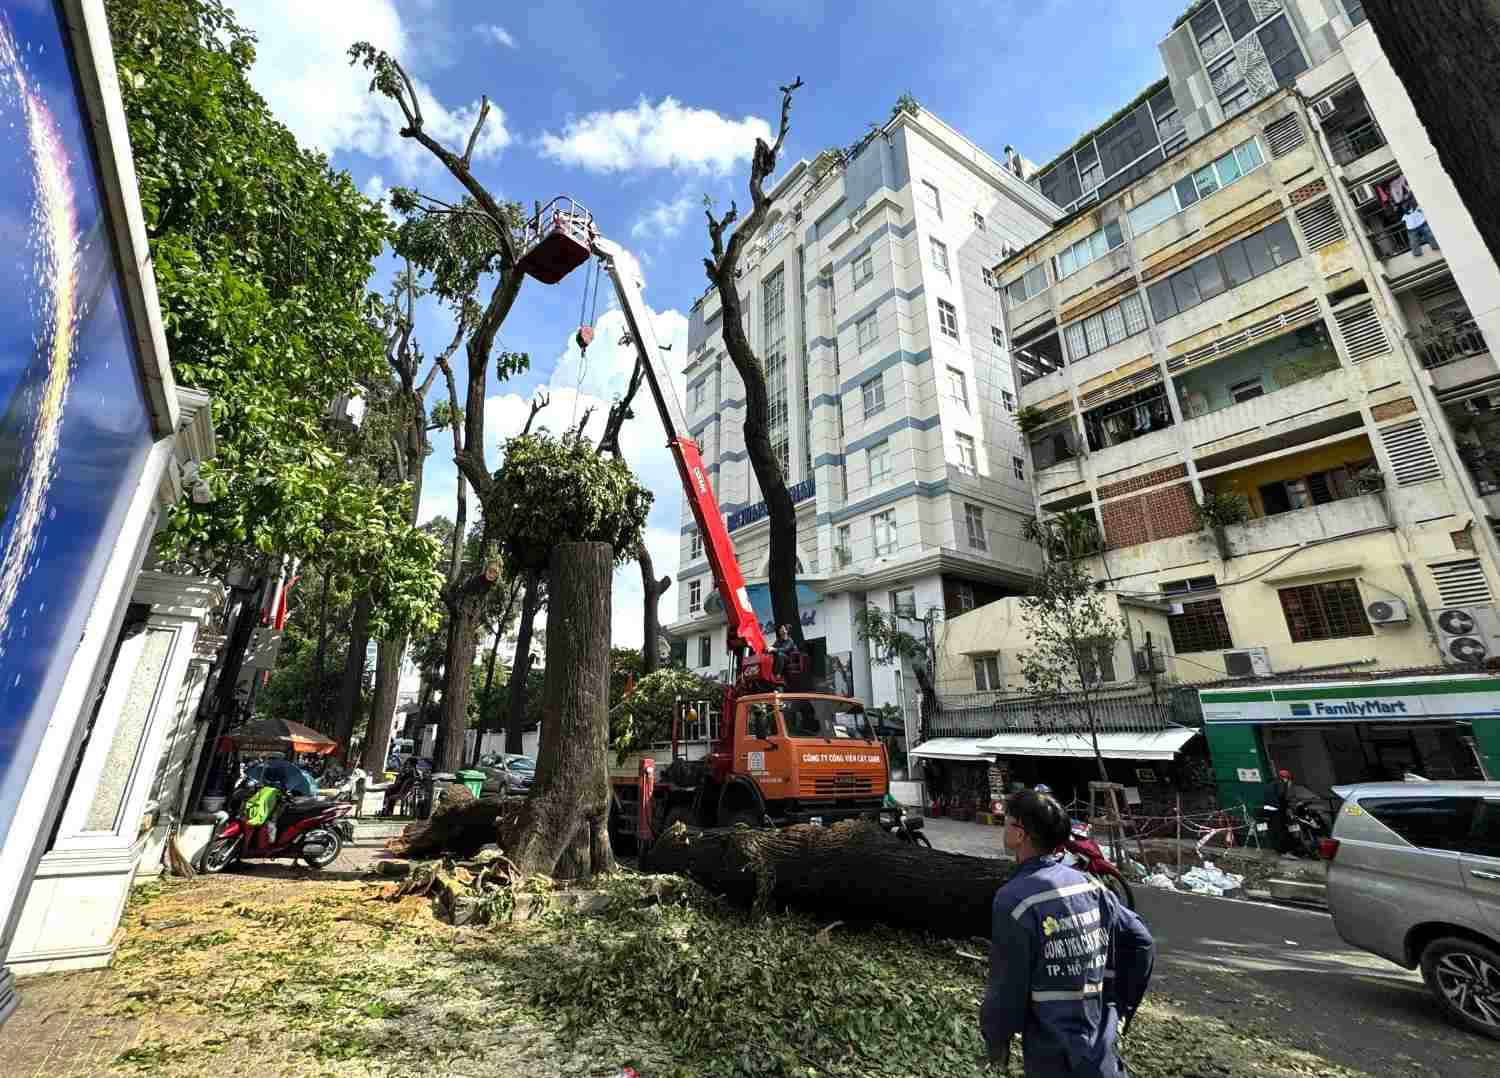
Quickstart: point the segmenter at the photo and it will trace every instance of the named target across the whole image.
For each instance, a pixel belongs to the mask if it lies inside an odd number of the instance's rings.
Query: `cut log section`
[[[485,845],[496,842],[500,829],[512,823],[520,809],[520,799],[505,800],[497,797],[474,798],[462,785],[454,784],[443,791],[430,819],[408,825],[401,835],[388,841],[385,847],[401,857],[427,858],[447,855],[460,858],[470,858]]]
[[[954,854],[903,843],[871,821],[851,820],[828,827],[801,825],[778,830],[734,829],[695,830],[678,823],[664,833],[642,857],[640,866],[648,872],[685,874],[709,889],[745,906],[760,901],[789,906],[850,921],[872,921],[954,937],[990,937],[993,894],[1014,873],[1014,862]]]

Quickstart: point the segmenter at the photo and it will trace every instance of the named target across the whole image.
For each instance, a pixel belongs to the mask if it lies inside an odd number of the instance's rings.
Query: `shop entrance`
[[[1409,772],[1431,780],[1478,779],[1482,777],[1472,748],[1469,725],[1455,722],[1426,723],[1348,723],[1328,726],[1276,725],[1262,727],[1265,747],[1274,772],[1283,768],[1292,771],[1298,782],[1324,795],[1337,785],[1377,781],[1398,781]]]

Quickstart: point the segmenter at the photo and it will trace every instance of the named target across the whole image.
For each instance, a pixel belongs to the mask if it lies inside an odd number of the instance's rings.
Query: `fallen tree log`
[[[474,798],[462,785],[455,784],[443,791],[430,819],[408,825],[401,835],[388,841],[385,848],[401,857],[426,858],[446,855],[461,858],[473,857],[484,845],[495,843],[502,827],[510,826],[520,811],[520,799],[504,799],[497,797]]]
[[[1015,870],[1012,862],[954,854],[903,843],[871,821],[853,820],[826,828],[807,824],[772,831],[746,828],[695,830],[679,823],[662,835],[641,858],[641,867],[649,872],[682,874],[738,903],[785,905],[850,921],[875,921],[950,937],[990,937],[992,896]]]

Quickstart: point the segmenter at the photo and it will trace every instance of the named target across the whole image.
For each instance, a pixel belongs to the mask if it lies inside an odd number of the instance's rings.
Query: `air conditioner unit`
[[[1363,183],[1353,185],[1350,190],[1351,198],[1356,206],[1362,206],[1373,201],[1377,198],[1373,184]]]
[[[1405,602],[1397,598],[1391,598],[1374,601],[1367,605],[1366,610],[1368,619],[1372,625],[1398,623],[1406,623],[1409,619],[1409,613]]]
[[[1443,608],[1436,613],[1444,662],[1452,665],[1473,666],[1483,663],[1491,656],[1500,655],[1500,622],[1492,608],[1487,606]]]
[[[1338,110],[1337,105],[1332,97],[1327,97],[1314,103],[1311,108],[1312,114],[1321,121],[1333,116]]]
[[[1232,677],[1269,676],[1272,672],[1268,651],[1263,647],[1253,647],[1244,649],[1227,651],[1223,653],[1227,673]]]
[[[1166,667],[1165,656],[1161,651],[1153,649],[1149,654],[1145,649],[1137,649],[1134,654],[1134,665],[1135,671],[1139,676],[1151,673],[1165,673]]]

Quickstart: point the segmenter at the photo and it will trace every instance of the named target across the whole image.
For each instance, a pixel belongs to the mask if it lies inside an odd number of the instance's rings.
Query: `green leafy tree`
[[[1101,693],[1102,658],[1110,652],[1124,633],[1120,621],[1111,614],[1106,600],[1080,562],[1061,558],[1050,560],[1033,583],[1031,593],[1021,599],[1023,621],[1027,629],[1028,649],[1021,655],[1022,677],[1029,693],[1075,713],[1084,732],[1090,737],[1100,778],[1109,781],[1098,740],[1098,710]]]
[[[246,75],[255,58],[254,40],[219,0],[106,0],[166,338],[178,381],[211,393],[219,452],[202,470],[216,497],[207,504],[184,502],[171,509],[166,557],[220,573],[232,565],[259,566],[281,552],[330,564],[358,565],[372,600],[370,625],[383,632],[431,621],[437,596],[436,551],[407,521],[400,492],[354,470],[330,431],[326,410],[337,396],[379,380],[383,346],[366,300],[366,286],[389,231],[383,213],[321,155],[302,149],[251,87]]]
[[[622,761],[628,755],[671,740],[674,718],[678,701],[689,702],[722,699],[724,688],[720,683],[679,668],[665,668],[641,677],[630,695],[621,697],[610,709],[610,744]]]

